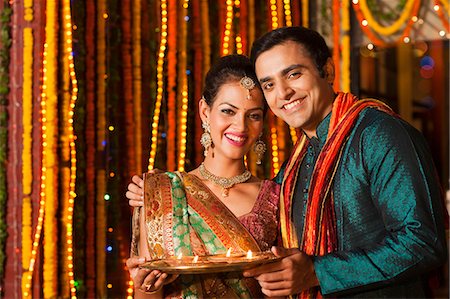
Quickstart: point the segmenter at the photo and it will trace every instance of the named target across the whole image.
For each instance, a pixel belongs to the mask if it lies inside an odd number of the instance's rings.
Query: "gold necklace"
[[[203,178],[207,179],[208,180],[221,187],[222,187],[222,195],[223,197],[227,197],[229,193],[229,189],[233,187],[234,185],[248,181],[251,177],[252,175],[250,171],[246,169],[242,174],[228,178],[216,176],[205,168],[204,163],[202,163],[199,167],[199,171]]]

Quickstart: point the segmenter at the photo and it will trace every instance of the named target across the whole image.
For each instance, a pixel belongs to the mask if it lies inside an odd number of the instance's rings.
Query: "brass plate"
[[[143,264],[139,267],[154,270],[158,270],[170,274],[204,274],[209,273],[232,272],[241,271],[265,264],[277,261],[282,258],[274,256],[271,252],[260,252],[254,253],[252,259],[247,259],[245,253],[241,256],[234,256],[230,258],[226,258],[225,255],[219,255],[199,256],[196,263],[193,262],[193,257],[184,257],[180,260],[175,257],[150,261]]]

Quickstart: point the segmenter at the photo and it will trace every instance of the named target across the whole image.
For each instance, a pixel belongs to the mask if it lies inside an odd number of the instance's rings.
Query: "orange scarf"
[[[361,111],[368,107],[377,109],[393,115],[395,114],[388,106],[381,102],[373,99],[359,100],[350,93],[339,93],[333,104],[327,139],[324,146],[319,155],[311,179],[303,230],[302,241],[298,242],[296,230],[293,224],[291,211],[294,192],[300,165],[306,152],[309,141],[304,134],[297,143],[286,166],[280,196],[280,221],[283,246],[287,248],[299,248],[308,255],[320,256],[337,250],[337,243],[336,222],[332,192],[330,192],[343,149]],[[299,298],[322,298],[317,287],[300,293]]]

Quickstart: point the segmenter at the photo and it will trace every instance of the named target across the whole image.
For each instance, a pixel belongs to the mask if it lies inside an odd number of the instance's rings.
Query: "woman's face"
[[[263,128],[264,99],[261,91],[255,87],[250,92],[251,98],[248,100],[248,90],[242,87],[240,83],[237,81],[224,84],[220,87],[216,97],[210,108],[203,100],[200,103],[200,109],[201,117],[203,122],[209,122],[211,130],[211,135],[214,146],[214,156],[222,155],[227,158],[232,159],[242,159],[248,152],[261,133]]]

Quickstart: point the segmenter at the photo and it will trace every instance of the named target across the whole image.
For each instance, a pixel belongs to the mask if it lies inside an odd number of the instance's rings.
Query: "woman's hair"
[[[210,107],[212,106],[215,100],[221,86],[228,83],[238,82],[245,76],[249,77],[255,82],[255,88],[261,89],[259,84],[252,64],[249,58],[243,55],[228,55],[220,58],[211,68],[206,75],[203,93],[203,98]],[[266,110],[265,100],[263,100],[264,104]]]
[[[282,27],[265,34],[253,42],[251,53],[251,60],[253,65],[255,64],[256,60],[263,52],[267,51],[276,46],[291,41],[297,43],[303,47],[314,61],[321,77],[325,76],[323,68],[327,61],[331,56],[330,51],[323,37],[317,31],[302,27]]]

